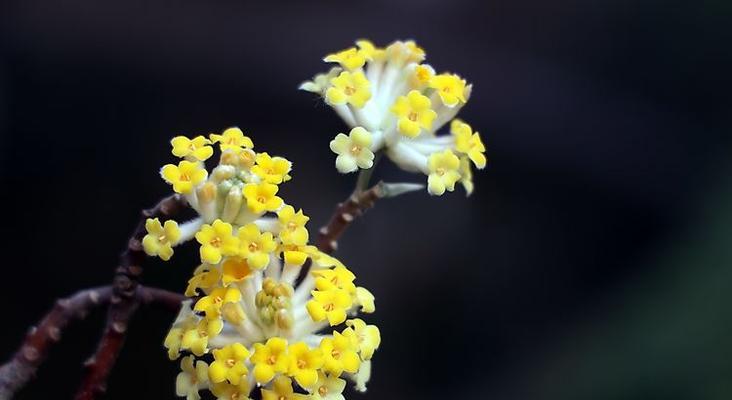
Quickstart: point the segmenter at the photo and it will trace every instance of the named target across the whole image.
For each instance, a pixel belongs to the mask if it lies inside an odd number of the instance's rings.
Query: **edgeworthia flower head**
[[[183,158],[179,163],[163,166],[161,176],[198,212],[198,217],[183,223],[153,219],[147,221],[143,246],[146,254],[170,260],[175,246],[193,239],[199,244],[200,265],[196,268],[185,292],[192,299],[184,304],[164,343],[171,359],[182,357],[181,371],[176,380],[176,394],[187,399],[199,399],[201,391],[207,390],[220,399],[247,399],[258,385],[263,399],[343,399],[344,377],[351,379],[361,389],[370,371],[371,359],[381,340],[378,328],[354,317],[360,312],[374,312],[374,297],[368,290],[355,284],[356,277],[343,263],[308,244],[309,233],[305,225],[309,219],[301,210],[285,203],[280,196],[279,185],[291,179],[292,163],[285,158],[256,152],[252,140],[237,128],[229,128],[222,133],[191,138],[177,137],[171,141],[173,155]],[[342,157],[339,163],[344,170],[371,167],[374,156],[370,149],[370,134],[361,127],[334,139],[331,147]],[[359,104],[366,96],[349,91],[349,80],[341,88],[346,103]],[[215,144],[221,152],[218,164],[209,172],[203,162],[212,157]],[[302,276],[303,266],[309,262],[308,272]]]
[[[486,164],[485,147],[478,132],[474,132],[470,125],[454,118],[470,98],[472,86],[456,73],[436,74],[433,67],[424,63],[426,53],[412,41],[397,41],[382,49],[365,40],[358,40],[355,46],[326,56],[323,61],[337,65],[324,74],[317,75],[310,81],[302,83],[300,88],[320,95],[352,129],[349,135],[338,134],[330,144],[331,150],[337,154],[336,165],[339,172],[346,173],[372,168],[373,153],[383,152],[400,167],[411,172],[420,172],[428,177],[428,190],[430,194],[441,195],[446,191],[453,191],[456,182],[460,182],[469,195],[473,189],[471,164],[481,170]],[[437,135],[437,131],[450,122],[451,135]]]

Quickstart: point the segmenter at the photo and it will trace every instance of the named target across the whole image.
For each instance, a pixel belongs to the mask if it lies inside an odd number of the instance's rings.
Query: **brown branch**
[[[141,264],[146,256],[142,248],[141,242],[146,232],[145,223],[148,218],[164,218],[172,216],[181,210],[186,204],[184,199],[178,195],[172,195],[161,200],[155,207],[142,211],[140,219],[128,242],[127,248],[120,257],[120,264],[116,271],[113,283],[113,290],[107,315],[107,321],[96,351],[85,363],[86,372],[76,396],[77,400],[90,400],[95,398],[106,391],[106,382],[124,343],[125,336],[130,319],[139,306],[140,299],[137,295],[139,278],[143,271]]]
[[[52,347],[61,340],[62,334],[72,321],[85,319],[87,315],[97,307],[109,304],[114,289],[110,285],[80,291],[64,299],[59,299],[38,324],[30,329],[19,349],[10,360],[0,367],[0,400],[6,400],[12,398],[16,392],[24,387],[28,382],[34,378],[38,369],[46,359]],[[159,304],[175,310],[186,297],[182,295],[155,288],[139,287],[138,296],[142,304]]]
[[[321,251],[329,254],[334,252],[337,248],[339,238],[356,218],[362,216],[364,212],[373,207],[376,201],[385,196],[383,183],[378,183],[369,189],[364,191],[356,191],[345,201],[337,205],[328,223],[320,229],[316,245]]]

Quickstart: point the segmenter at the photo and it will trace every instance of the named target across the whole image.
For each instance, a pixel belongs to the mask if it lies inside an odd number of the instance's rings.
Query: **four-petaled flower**
[[[313,386],[317,381],[318,376],[317,371],[323,364],[322,356],[319,348],[310,349],[306,343],[302,342],[298,342],[290,346],[288,350],[290,358],[290,365],[288,370],[288,374],[293,377],[298,384],[305,388]]]
[[[331,79],[331,87],[327,89],[325,98],[328,103],[335,105],[350,104],[357,108],[362,108],[371,97],[370,84],[368,80],[362,71],[357,71],[352,73],[347,71],[342,71],[338,76]]]
[[[453,191],[455,183],[461,178],[458,170],[460,163],[459,159],[451,150],[447,149],[442,152],[433,153],[428,160],[428,167],[429,171],[428,182],[428,190],[431,195],[442,195],[446,191]]]
[[[203,361],[197,361],[194,366],[194,356],[189,356],[182,359],[180,364],[181,368],[181,372],[177,375],[176,382],[176,394],[181,397],[185,397],[188,400],[196,400],[200,399],[199,390],[205,387],[208,381],[207,364]]]
[[[218,349],[213,350],[214,361],[209,365],[208,373],[210,380],[215,383],[227,381],[234,385],[238,385],[240,381],[248,372],[245,362],[250,355],[248,350],[241,343],[234,343],[234,344]]]
[[[280,376],[275,379],[272,390],[262,389],[262,400],[304,400],[308,399],[308,396],[294,392],[291,379],[285,376]]]
[[[348,70],[354,70],[363,67],[366,61],[366,54],[362,51],[353,47],[333,54],[328,55],[322,60],[326,62],[337,62],[344,68]]]
[[[336,167],[340,173],[348,173],[356,171],[358,168],[367,169],[372,167],[375,155],[370,148],[372,141],[372,134],[362,127],[355,127],[350,132],[348,136],[340,132],[330,143],[330,149],[338,155],[336,159]]]
[[[273,184],[279,184],[287,181],[291,179],[291,175],[288,175],[291,169],[291,162],[282,157],[272,157],[267,153],[258,153],[255,158],[256,164],[251,167],[251,172],[258,176],[262,181]]]
[[[242,150],[242,148],[250,149],[254,147],[253,141],[249,137],[244,135],[240,128],[232,127],[227,129],[221,134],[210,134],[210,140],[214,143],[219,143],[221,151],[231,150],[237,153]]]
[[[242,192],[247,201],[247,207],[254,213],[262,213],[266,211],[276,211],[283,205],[283,200],[275,194],[278,192],[278,186],[273,184],[263,182],[258,184],[250,183],[244,185]]]
[[[352,306],[352,299],[346,290],[336,288],[323,291],[318,290],[312,291],[313,299],[306,303],[306,308],[313,321],[317,322],[322,321],[327,318],[331,326],[334,326],[344,322],[346,318],[346,310]]]
[[[256,269],[262,269],[268,265],[270,260],[270,253],[275,250],[276,246],[273,236],[271,232],[266,232],[262,233],[255,223],[250,223],[240,228],[238,234],[240,246],[240,256],[245,259],[249,267]]]
[[[281,241],[285,244],[292,244],[300,246],[307,244],[309,237],[308,231],[305,227],[305,224],[309,221],[309,217],[305,215],[301,209],[296,212],[293,206],[285,205],[282,209],[277,212],[278,219],[281,227],[279,235]]]
[[[456,106],[457,104],[466,102],[465,94],[466,82],[456,74],[440,74],[432,77],[429,82],[429,87],[435,89],[444,105],[451,108]]]
[[[177,222],[173,220],[165,221],[164,225],[161,224],[158,218],[147,218],[145,226],[147,233],[143,238],[142,243],[145,253],[151,256],[158,256],[165,261],[168,261],[172,256],[174,252],[172,246],[176,244],[180,238],[180,231]]]
[[[347,327],[342,334],[352,340],[353,344],[358,350],[362,359],[367,360],[371,359],[375,350],[379,347],[381,340],[379,328],[374,325],[368,325],[361,319],[356,318],[346,321]]]
[[[193,159],[199,161],[205,161],[213,155],[213,149],[210,145],[211,141],[203,136],[200,135],[190,139],[184,136],[177,136],[171,140],[172,150],[172,154],[178,157],[184,157]]]
[[[346,400],[345,399],[342,393],[345,388],[346,381],[340,378],[332,376],[329,376],[322,372],[318,372],[318,380],[312,389],[308,388],[311,393],[311,399],[314,400]]]
[[[333,337],[327,337],[321,340],[320,347],[324,360],[323,370],[336,377],[341,375],[343,371],[351,373],[357,372],[361,361],[355,350],[352,340],[336,332],[333,332]]]
[[[477,168],[483,169],[486,165],[485,147],[478,132],[474,133],[471,126],[458,119],[456,119],[451,122],[450,129],[455,138],[455,147],[456,151],[467,155]]]
[[[191,193],[194,187],[206,179],[208,175],[206,170],[202,168],[201,163],[183,160],[178,165],[168,164],[161,169],[161,175],[165,181],[174,186],[173,189],[176,193],[187,194]]]
[[[201,261],[213,264],[219,264],[223,255],[230,256],[237,255],[238,251],[239,241],[232,233],[232,225],[217,219],[212,225],[204,224],[195,236],[197,240],[201,245],[200,250]]]
[[[273,378],[276,373],[284,373],[288,370],[289,364],[289,359],[287,353],[287,340],[277,337],[271,337],[265,344],[259,343],[254,343],[254,353],[249,360],[255,365],[253,372],[254,377],[257,382],[261,384],[266,384]]]
[[[397,128],[402,135],[412,138],[418,136],[422,131],[431,129],[433,121],[437,116],[436,112],[431,109],[431,100],[416,90],[412,90],[405,96],[398,97],[391,110],[398,117]]]

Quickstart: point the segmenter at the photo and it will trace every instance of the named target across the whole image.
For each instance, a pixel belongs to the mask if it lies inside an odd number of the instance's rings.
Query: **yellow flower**
[[[425,64],[421,65],[416,65],[409,79],[410,86],[416,88],[423,88],[427,86],[434,75],[434,71],[431,66]]]
[[[361,319],[356,318],[346,321],[347,328],[343,331],[343,336],[347,337],[352,340],[353,344],[358,350],[363,361],[371,359],[375,350],[379,347],[381,340],[379,328],[374,325],[368,325]]]
[[[359,51],[367,60],[372,61],[370,60],[380,61],[384,59],[386,54],[385,49],[381,48],[375,47],[373,43],[368,40],[363,39],[356,41],[356,45],[359,47]]]
[[[352,129],[347,137],[344,133],[339,133],[330,143],[330,149],[338,155],[336,159],[336,167],[339,172],[344,173],[355,172],[358,168],[367,169],[372,167],[375,155],[370,148],[372,137],[371,133],[359,126]]]
[[[208,344],[208,337],[217,335],[223,327],[223,323],[219,320],[211,324],[210,325],[206,319],[203,319],[195,326],[185,331],[181,339],[180,350],[190,350],[195,356],[201,356],[206,353]]]
[[[318,322],[327,318],[331,326],[334,326],[344,322],[346,318],[346,310],[350,308],[352,304],[352,299],[346,290],[340,289],[332,289],[324,291],[312,291],[313,300],[307,301],[306,308],[313,321]]]
[[[151,256],[158,256],[165,261],[168,261],[172,256],[174,252],[172,248],[180,238],[180,231],[177,222],[173,220],[169,220],[165,222],[164,227],[160,222],[158,218],[147,218],[145,226],[147,233],[144,237],[142,243],[145,253]]]
[[[188,157],[200,161],[205,161],[213,155],[213,148],[209,145],[211,141],[200,135],[192,139],[190,139],[184,136],[177,136],[171,140],[172,150],[172,154],[178,157]]]
[[[279,223],[281,228],[279,235],[281,241],[285,244],[293,244],[299,246],[307,244],[309,237],[308,231],[305,227],[305,224],[309,221],[309,217],[305,215],[301,209],[295,213],[294,207],[286,204],[282,209],[277,212]]]
[[[431,100],[416,90],[412,90],[405,96],[398,97],[391,110],[398,118],[397,126],[399,132],[405,136],[412,138],[418,136],[423,129],[427,130],[431,129],[433,122],[437,115],[435,111],[431,109]]]
[[[286,373],[289,366],[289,358],[287,354],[287,341],[279,337],[273,337],[267,340],[266,344],[258,343],[254,343],[254,353],[249,360],[255,365],[253,372],[254,377],[257,382],[261,384],[266,384],[273,378],[276,373]]]
[[[318,380],[312,389],[310,390],[311,394],[311,400],[344,400],[342,393],[345,388],[346,384],[345,380],[333,376],[329,376],[322,372],[318,372]]]
[[[241,378],[247,374],[248,370],[244,363],[249,356],[249,351],[241,343],[235,343],[220,349],[213,350],[214,361],[210,364],[208,372],[209,377],[212,382],[219,383],[225,380],[234,385],[238,385]]]
[[[161,174],[164,180],[173,186],[173,188],[176,193],[187,194],[191,193],[194,187],[196,186],[207,178],[207,171],[201,167],[200,163],[183,160],[178,165],[168,164],[161,169]]]
[[[185,296],[192,297],[197,296],[199,289],[210,289],[219,283],[222,274],[215,268],[211,268],[211,266],[207,264],[203,264],[194,271],[194,276],[188,281],[188,285],[185,292]]]
[[[318,291],[325,291],[335,289],[342,289],[350,294],[355,293],[356,287],[353,283],[355,276],[352,272],[343,266],[337,266],[332,269],[323,269],[315,270],[311,272],[316,277],[315,284]]]
[[[454,107],[460,102],[465,103],[466,101],[465,94],[466,82],[457,75],[453,74],[440,74],[432,77],[429,83],[429,87],[436,90],[443,104],[448,107]]]
[[[326,101],[332,105],[340,105],[348,103],[358,108],[362,108],[371,97],[370,84],[368,80],[362,71],[353,72],[343,71],[338,76],[331,79],[331,87],[326,90]]]
[[[287,181],[291,179],[291,175],[288,175],[291,169],[291,162],[282,157],[271,157],[267,152],[256,154],[256,164],[250,168],[252,172],[265,182],[273,184],[279,184]]]
[[[307,259],[309,257],[317,253],[318,249],[314,246],[306,245],[284,244],[281,246],[281,250],[284,254],[285,263],[291,265],[302,266]]]
[[[450,129],[455,138],[455,147],[456,151],[466,154],[475,165],[477,168],[482,169],[486,166],[485,147],[478,132],[473,133],[471,126],[458,119],[456,119],[451,122]]]
[[[207,375],[208,365],[203,361],[197,361],[194,368],[194,356],[189,356],[181,359],[181,372],[177,375],[176,382],[176,392],[177,396],[184,397],[188,400],[196,400],[200,399],[199,390],[205,388],[208,380]]]
[[[363,287],[357,287],[355,293],[356,299],[356,303],[361,306],[361,311],[365,313],[373,313],[375,310],[375,297],[370,291]]]
[[[229,257],[222,263],[222,281],[224,285],[228,285],[229,283],[242,281],[251,275],[253,271],[245,259],[237,257]]]
[[[220,318],[221,314],[221,310],[224,305],[230,303],[239,303],[241,300],[241,293],[237,288],[231,287],[227,288],[221,287],[212,290],[209,294],[200,298],[196,303],[194,307],[194,311],[204,312],[207,320],[212,320]]]
[[[211,386],[211,391],[218,400],[248,400],[251,389],[247,379],[241,379],[237,385],[231,384],[227,382],[215,383]]]
[[[323,370],[329,373],[333,376],[337,377],[341,375],[343,371],[354,373],[358,370],[361,361],[355,350],[354,346],[351,340],[337,332],[333,332],[333,338],[327,337],[323,339],[320,344],[320,349],[322,353],[324,360]]]
[[[290,346],[288,350],[290,357],[290,365],[288,371],[288,375],[292,376],[300,386],[305,388],[313,386],[317,381],[318,376],[317,371],[323,364],[323,360],[319,348],[311,349],[303,342],[299,342]]]
[[[294,392],[291,379],[290,379],[285,376],[279,376],[274,382],[272,390],[262,389],[262,400],[307,400],[308,396]]]
[[[243,187],[242,192],[247,201],[247,205],[250,210],[255,213],[262,213],[266,211],[276,211],[283,205],[283,200],[275,194],[278,192],[278,186],[273,184],[263,182],[258,184],[251,183],[247,184]]]
[[[429,175],[428,178],[428,192],[433,195],[442,195],[446,191],[453,191],[455,183],[461,178],[458,170],[460,163],[459,159],[451,150],[447,149],[442,152],[436,152],[430,155],[428,162]]]
[[[473,176],[471,168],[470,161],[467,157],[463,156],[460,160],[460,165],[459,172],[461,176],[460,181],[464,188],[468,196],[472,193],[474,189],[474,185],[472,179]]]
[[[255,146],[249,137],[244,135],[240,128],[233,127],[225,130],[221,135],[217,134],[211,134],[210,137],[211,142],[220,144],[220,150],[223,152],[227,150],[231,150],[237,153],[243,148],[251,149]]]
[[[348,70],[352,70],[360,68],[365,64],[366,60],[365,54],[354,47],[349,48],[336,53],[327,55],[323,60],[326,62],[335,62],[339,63],[342,67]]]
[[[275,250],[276,245],[271,232],[266,232],[262,233],[255,223],[250,223],[240,228],[238,234],[240,246],[240,256],[246,259],[247,263],[251,268],[258,269],[263,269],[269,264],[270,258],[270,253]]]
[[[239,242],[238,238],[234,237],[232,233],[233,228],[230,224],[217,219],[211,225],[205,224],[201,227],[200,231],[195,234],[197,241],[201,244],[200,251],[201,260],[206,263],[217,264],[221,261],[222,255],[230,256],[237,255],[238,251]]]

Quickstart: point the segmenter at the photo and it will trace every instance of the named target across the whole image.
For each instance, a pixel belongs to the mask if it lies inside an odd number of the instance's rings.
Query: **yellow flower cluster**
[[[338,64],[329,71],[301,84],[301,89],[320,94],[352,129],[349,136],[341,132],[330,143],[331,150],[337,154],[336,167],[341,174],[373,168],[374,153],[382,151],[401,168],[414,172],[421,172],[428,176],[428,190],[430,194],[441,195],[446,191],[453,191],[456,183],[460,181],[469,195],[473,189],[471,164],[481,170],[486,165],[485,148],[480,136],[467,124],[454,118],[470,97],[472,86],[458,75],[450,73],[436,74],[434,69],[424,62],[426,54],[414,41],[397,41],[384,48],[379,48],[366,40],[358,40],[355,46],[326,56],[323,61]],[[437,136],[436,132],[449,121],[452,135]]]
[[[164,343],[171,359],[181,358],[181,370],[176,381],[176,394],[187,399],[197,400],[206,389],[219,399],[248,399],[255,388],[260,387],[262,399],[341,399],[346,377],[352,379],[361,391],[370,374],[371,359],[381,340],[378,328],[356,317],[357,312],[374,313],[374,296],[366,289],[355,285],[356,276],[341,262],[309,245],[308,217],[278,197],[279,185],[290,180],[291,163],[283,158],[255,152],[253,141],[237,128],[229,128],[222,133],[192,138],[176,137],[171,142],[173,155],[183,158],[180,163],[163,166],[161,174],[200,216],[184,223],[154,219],[147,220],[143,248],[147,254],[170,260],[174,246],[194,239],[198,243],[201,264],[196,268],[185,292],[191,299],[185,302]],[[208,173],[205,162],[212,157],[216,143],[221,151],[219,163]]]

